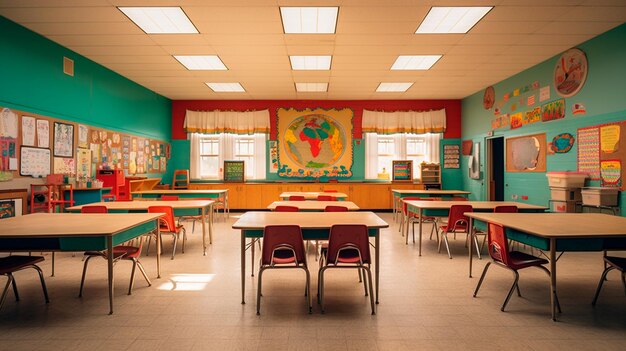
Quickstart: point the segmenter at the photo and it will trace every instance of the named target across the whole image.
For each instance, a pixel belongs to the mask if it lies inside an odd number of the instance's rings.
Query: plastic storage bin
[[[571,188],[551,187],[550,190],[552,200],[565,201],[582,201],[581,188]]]
[[[582,197],[583,205],[600,206],[617,206],[618,202],[618,198],[619,188],[588,187],[582,189]]]
[[[576,207],[577,202],[575,201],[550,201],[551,212],[569,213],[573,213],[577,212],[577,205]]]
[[[585,179],[588,177],[588,173],[574,172],[549,172],[545,174],[548,178],[549,184],[550,187],[573,188],[580,188],[584,186]]]

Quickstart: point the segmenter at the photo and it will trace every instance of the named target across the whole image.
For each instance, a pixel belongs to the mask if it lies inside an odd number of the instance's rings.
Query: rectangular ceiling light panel
[[[427,70],[431,68],[443,55],[400,55],[396,60],[392,66],[390,70]]]
[[[426,17],[422,22],[415,33],[417,34],[448,33],[466,33],[494,7],[432,7]]]
[[[336,30],[338,11],[338,7],[280,7],[283,29],[285,34],[334,34]]]
[[[194,25],[180,7],[117,7],[147,34],[197,34],[198,32]]]
[[[245,90],[241,85],[240,83],[215,83],[207,82],[206,85],[210,87],[214,92],[245,92]]]
[[[174,58],[177,60],[189,70],[227,70],[227,68],[221,60],[217,55],[174,55]]]
[[[332,56],[289,56],[292,68],[292,70],[330,70]]]
[[[397,82],[391,83],[380,83],[377,89],[376,88],[376,92],[405,92],[415,83],[411,82]]]
[[[328,83],[295,83],[296,87],[297,92],[327,92],[328,90]]]

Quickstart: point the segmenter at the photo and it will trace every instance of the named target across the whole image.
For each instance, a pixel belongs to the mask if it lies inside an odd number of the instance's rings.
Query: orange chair
[[[5,275],[8,279],[0,299],[0,309],[1,309],[8,294],[9,287],[12,285],[16,301],[19,301],[19,295],[13,274],[15,272],[29,268],[35,269],[39,275],[40,280],[46,303],[49,303],[49,298],[42,270],[36,264],[44,261],[44,257],[38,256],[9,256],[7,257],[0,258],[0,275]]]
[[[123,260],[129,260],[133,262],[130,279],[128,295],[131,295],[134,282],[135,271],[137,266],[150,287],[151,286],[151,282],[146,273],[144,268],[139,260],[141,252],[143,239],[140,237],[138,246],[126,245],[118,245],[113,248],[113,253],[114,261]],[[94,257],[99,257],[107,259],[106,251],[88,251],[83,254],[86,257],[83,269],[79,294],[79,297],[82,297],[88,264],[90,259]],[[108,213],[108,210],[106,206],[94,205],[84,206],[81,209],[81,213]]]
[[[310,291],[310,275],[308,268],[302,235],[300,226],[296,225],[275,225],[264,227],[262,253],[258,279],[257,300],[257,315],[260,315],[260,304],[262,293],[262,280],[263,272],[268,269],[301,269],[305,271],[306,277],[305,296],[307,296],[307,307],[310,314],[312,310]]]
[[[461,233],[465,234],[469,237],[470,232],[469,225],[469,218],[463,214],[469,212],[473,212],[473,209],[471,205],[454,205],[450,207],[447,224],[440,227],[444,243],[445,243],[448,255],[451,260],[452,257],[450,251],[447,234],[454,234]],[[478,242],[474,236],[474,241],[479,258],[481,257]],[[439,240],[438,251],[439,253],[441,250],[441,240]]]
[[[318,201],[336,201],[336,197],[335,197],[328,195],[318,195],[317,198]]]
[[[304,201],[306,200],[304,196],[298,195],[292,195],[287,199],[290,201]]]
[[[176,248],[179,237],[182,231],[183,237],[182,253],[184,253],[184,249],[186,240],[186,232],[185,227],[175,222],[173,210],[171,206],[149,206],[148,209],[148,213],[162,213],[165,215],[159,218],[160,230],[159,232],[161,235],[165,233],[173,236],[173,249],[171,259],[173,260],[176,252]],[[150,242],[151,244],[151,237],[148,242],[148,247],[147,252],[149,252]],[[162,237],[161,240],[162,243]]]
[[[188,189],[189,187],[189,170],[175,170],[173,174],[171,189],[175,190],[176,189]]]
[[[367,226],[358,224],[338,224],[331,227],[329,236],[328,249],[325,254],[320,258],[320,267],[318,277],[318,295],[322,313],[325,313],[324,298],[324,277],[326,270],[339,268],[348,269],[356,269],[368,278],[364,282],[365,293],[367,297],[369,288],[369,292],[372,314],[375,315],[375,306],[371,270],[370,271],[371,259],[368,230]]]
[[[160,198],[161,201],[177,201],[179,200],[179,196],[171,195],[162,195]]]
[[[277,206],[276,206],[274,211],[277,212],[299,212],[299,208],[295,206],[279,205]]]
[[[483,271],[473,296],[476,297],[489,267],[491,263],[513,271],[515,279],[501,308],[501,311],[504,311],[512,295],[514,289],[517,289],[518,296],[521,296],[518,284],[519,276],[518,270],[530,267],[536,267],[544,271],[550,276],[549,270],[542,265],[549,263],[545,259],[537,257],[518,251],[509,251],[508,240],[503,227],[494,223],[488,223],[488,250],[493,262],[487,263]],[[559,301],[555,294],[555,299],[559,312],[561,312]]]

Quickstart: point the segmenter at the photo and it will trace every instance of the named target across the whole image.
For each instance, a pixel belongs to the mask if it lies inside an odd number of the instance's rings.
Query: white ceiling
[[[0,0],[0,14],[170,99],[460,99],[511,76],[621,24],[626,22],[626,0],[328,0],[308,1],[286,0],[184,0],[180,1],[134,0]],[[181,6],[201,34],[147,35],[118,10],[115,6]],[[431,6],[491,5],[496,6],[467,34],[413,34]],[[279,6],[340,6],[336,34],[283,34]],[[229,71],[188,71],[171,55],[189,55],[194,54],[219,55]],[[421,54],[444,54],[430,71],[390,71],[398,55],[416,55]],[[288,55],[333,55],[331,71],[291,71]],[[215,93],[203,82],[241,82],[246,93]],[[294,82],[329,82],[329,91],[324,93],[296,93]],[[375,93],[380,82],[416,82],[406,93]]]

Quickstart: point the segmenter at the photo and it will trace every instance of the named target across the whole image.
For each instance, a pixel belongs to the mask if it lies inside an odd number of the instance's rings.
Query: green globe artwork
[[[295,119],[287,128],[284,137],[284,147],[289,157],[297,164],[302,167],[307,168],[319,169],[331,166],[341,158],[345,149],[346,141],[346,137],[345,133],[339,124],[334,120],[328,116],[320,114],[310,114]]]

